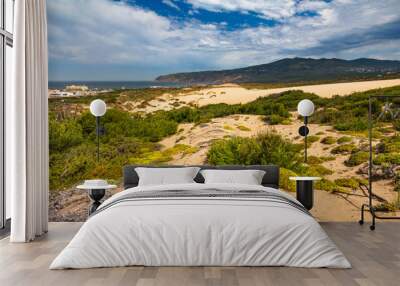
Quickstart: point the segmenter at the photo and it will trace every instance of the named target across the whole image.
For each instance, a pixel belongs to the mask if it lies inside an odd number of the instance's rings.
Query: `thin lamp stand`
[[[305,163],[307,163],[307,143],[308,127],[307,128],[308,120],[308,116],[305,116],[304,119],[305,132],[304,141],[304,146],[305,150],[304,154],[305,158],[304,156]]]
[[[304,116],[304,125],[300,127],[298,131],[300,135],[304,137],[304,162],[307,163],[307,148],[308,150],[307,141],[307,136],[309,132],[309,130],[307,126],[308,122],[308,116]]]
[[[99,154],[100,136],[101,131],[100,128],[100,116],[96,116],[96,128],[97,144],[97,162],[99,162]]]

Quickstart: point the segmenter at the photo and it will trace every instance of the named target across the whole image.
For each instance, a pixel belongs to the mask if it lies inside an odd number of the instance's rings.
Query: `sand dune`
[[[347,95],[356,92],[361,92],[373,89],[382,88],[400,85],[400,79],[394,79],[390,80],[382,80],[357,82],[339,83],[315,85],[298,86],[281,88],[265,89],[247,89],[237,85],[223,85],[192,92],[179,97],[180,101],[189,104],[194,104],[201,106],[220,103],[235,104],[251,102],[260,97],[283,92],[290,90],[300,90],[307,92],[314,93],[321,97],[329,98],[335,95]]]
[[[314,93],[321,97],[329,98],[335,95],[343,96],[348,95],[354,92],[361,92],[374,89],[389,87],[400,85],[400,79],[394,79],[390,80],[382,80],[358,82],[339,83],[315,85],[296,86],[292,87],[265,89],[248,89],[236,84],[225,84],[197,90],[184,89],[178,95],[166,93],[150,101],[143,105],[141,101],[129,101],[124,103],[125,111],[149,113],[161,110],[169,110],[185,106],[202,106],[221,103],[232,104],[247,103],[256,100],[257,98],[279,93],[290,90],[300,90],[307,92]]]

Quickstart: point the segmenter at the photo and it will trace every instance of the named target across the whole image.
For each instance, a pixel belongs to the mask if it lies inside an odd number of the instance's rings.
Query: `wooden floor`
[[[255,286],[268,285],[378,285],[386,286],[400,285],[400,223],[379,222],[375,232],[370,231],[367,225],[360,226],[356,223],[322,223],[323,227],[344,253],[352,264],[353,268],[348,270],[336,269],[310,269],[279,267],[136,267],[78,270],[48,270],[48,266],[81,226],[81,223],[51,223],[49,233],[41,239],[29,244],[10,244],[7,238],[0,241],[0,286],[35,285],[69,286],[82,285],[138,285],[142,286],[165,285],[169,286],[190,285],[224,285],[228,286],[243,285]]]

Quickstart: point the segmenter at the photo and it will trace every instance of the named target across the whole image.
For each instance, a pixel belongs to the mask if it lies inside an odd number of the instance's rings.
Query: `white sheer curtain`
[[[11,233],[10,242],[28,242],[48,231],[48,110],[47,106],[48,88],[48,73],[46,0],[17,0],[15,4],[15,25],[14,52],[15,57],[13,93],[10,98],[6,98],[7,109],[6,114],[6,187],[11,188],[12,197],[11,218]]]

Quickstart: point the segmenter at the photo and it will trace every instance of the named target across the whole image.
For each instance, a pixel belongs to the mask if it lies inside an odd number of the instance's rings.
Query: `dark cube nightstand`
[[[288,179],[296,181],[296,198],[306,209],[311,210],[313,206],[313,196],[314,198],[313,182],[317,180],[318,180],[322,179],[318,177],[291,177]]]

